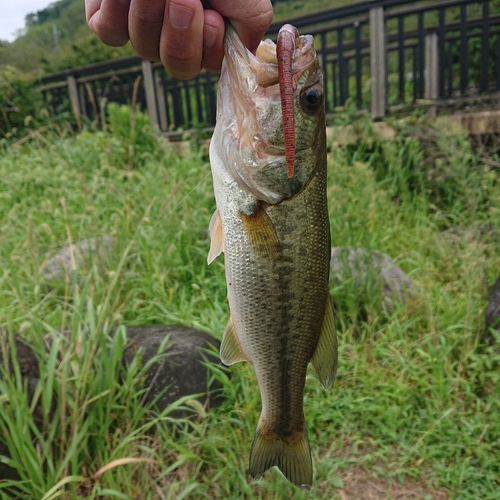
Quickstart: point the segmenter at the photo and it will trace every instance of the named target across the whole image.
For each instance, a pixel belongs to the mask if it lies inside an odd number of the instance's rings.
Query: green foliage
[[[54,41],[52,33],[52,26],[42,27],[44,26],[35,26],[20,34],[14,42],[6,44],[0,48],[0,64],[6,64],[14,66],[23,71],[32,72],[39,71],[44,57],[57,57],[58,55],[55,51]]]
[[[26,28],[20,34],[13,43],[0,43],[0,64],[7,64],[14,65],[25,71],[42,70],[46,72],[53,72],[135,53],[130,44],[120,47],[109,47],[102,43],[90,30],[86,24],[82,0],[60,0],[51,3],[48,8],[26,15]],[[331,7],[331,2],[327,0],[291,1],[280,1],[274,5],[275,13],[275,19],[281,19],[307,12]],[[337,0],[336,6],[347,4],[350,0]]]
[[[130,44],[120,48],[106,46],[99,41],[86,25],[82,0],[59,0],[51,3],[47,8],[26,15],[26,27],[12,44],[0,42],[0,64],[14,65],[25,71],[42,70],[52,72],[135,53]],[[275,21],[282,20],[310,12],[338,7],[363,0],[336,0],[333,6],[331,0],[275,0],[273,4]],[[500,12],[499,0],[491,0],[490,5],[490,15]],[[481,6],[479,2],[477,6],[469,5],[469,11],[480,16]],[[448,15],[458,19],[460,9],[450,10]],[[407,23],[409,29],[416,26],[416,16]],[[478,52],[472,49],[470,57],[475,58]],[[350,30],[346,30],[346,37],[350,37]],[[332,43],[333,39],[329,36],[328,43]],[[395,23],[390,29],[396,29]],[[473,38],[472,43],[476,43]]]
[[[26,16],[26,26],[33,26],[43,24],[47,22],[52,22],[58,20],[63,12],[69,7],[77,5],[73,0],[59,0],[52,3],[47,7],[35,13],[31,13]],[[81,7],[81,3],[79,6]]]
[[[45,57],[42,61],[42,67],[47,73],[60,71],[69,68],[74,68],[80,66],[129,55],[133,53],[130,43],[123,47],[111,47],[104,44],[93,34],[86,29],[81,29],[82,34],[76,37],[75,41],[63,44],[59,52],[59,57]]]
[[[56,109],[56,118],[51,117],[48,109],[46,108],[42,93],[39,89],[32,74],[25,73],[12,66],[0,65],[0,150],[5,149],[18,142],[23,142],[36,135],[41,137],[49,131],[56,130],[59,135],[65,130],[72,131],[76,124],[73,113],[69,110],[67,102]]]
[[[374,170],[376,180],[386,186],[387,192],[395,200],[423,197],[444,212],[457,215],[464,210],[463,204],[472,209],[487,212],[491,206],[498,191],[498,176],[486,166],[474,152],[464,133],[456,130],[444,119],[428,126],[425,119],[413,118],[400,123],[395,122],[396,135],[393,141],[379,141],[371,131],[371,139],[367,141],[360,140],[354,144],[346,146],[345,151],[351,163],[358,161],[367,162]]]
[[[362,2],[364,0],[336,0],[334,4],[329,0],[276,0],[273,1],[274,21],[288,18],[315,11],[336,8],[349,4]]]
[[[15,136],[24,131],[29,127],[35,126],[44,121],[43,110],[43,100],[41,92],[35,86],[33,76],[24,73],[11,66],[0,66],[0,138]]]
[[[0,45],[0,63],[13,65],[25,71],[43,70],[47,72],[53,72],[122,56],[133,53],[130,44],[119,48],[106,46],[93,34],[86,24],[82,0],[60,0],[50,4],[47,8],[27,16],[26,23],[26,29],[11,43]]]
[[[186,324],[220,336],[229,317],[222,257],[207,267],[208,223],[215,207],[208,164],[200,154],[179,158],[165,141],[150,138],[145,118],[117,106],[108,109],[110,135],[105,131],[63,137],[47,135],[0,153],[0,328],[19,332],[36,348],[41,374],[31,395],[26,392],[17,367],[0,377],[0,440],[8,445],[10,464],[15,466],[23,481],[0,482],[1,499],[18,487],[18,498],[154,498],[341,499],[359,476],[361,484],[383,482],[387,498],[406,485],[407,497],[439,498],[438,488],[451,499],[497,499],[499,485],[500,399],[498,393],[498,347],[479,347],[488,288],[500,270],[499,242],[447,238],[440,230],[451,223],[467,227],[478,221],[500,227],[500,196],[497,172],[480,169],[481,159],[464,136],[452,136],[442,124],[428,131],[430,135],[411,139],[416,124],[401,127],[394,141],[385,141],[374,135],[354,146],[333,146],[328,158],[329,178],[328,195],[333,245],[361,246],[387,252],[412,277],[416,287],[410,300],[391,312],[381,311],[374,299],[361,313],[358,291],[344,287],[331,290],[344,304],[338,312],[340,359],[338,381],[326,393],[312,374],[307,376],[305,406],[315,470],[313,491],[305,492],[292,488],[274,468],[258,483],[247,478],[248,454],[261,406],[252,366],[242,363],[232,366],[230,381],[224,372],[213,370],[224,386],[226,400],[220,409],[203,412],[173,433],[168,415],[141,408],[143,366],[122,367],[118,361],[126,344],[123,329],[110,336],[110,324]],[[48,288],[39,271],[44,260],[67,242],[100,235],[112,235],[117,247],[103,268],[93,264],[82,276],[70,276]],[[425,175],[412,173],[434,154],[436,144],[448,173],[434,189]],[[30,408],[40,400],[43,417],[37,422]],[[12,345],[12,334],[3,334],[2,342]],[[67,327],[68,337],[58,333],[59,327]],[[98,475],[109,464],[116,466]],[[359,128],[371,129],[366,121]],[[147,459],[134,463],[126,459]]]
[[[134,111],[130,106],[122,105],[115,103],[109,103],[107,107],[109,131],[113,139],[117,140],[123,153],[120,157],[113,159],[117,164],[121,163],[133,167],[143,165],[146,159],[158,150],[157,140],[150,124],[149,117],[144,113],[140,111]]]
[[[130,470],[129,463],[143,471],[145,482],[148,475],[146,466],[155,460],[155,450],[147,444],[146,435],[154,430],[173,437],[175,430],[167,425],[171,411],[182,407],[183,401],[172,404],[159,415],[151,416],[151,408],[140,404],[145,392],[143,385],[147,370],[155,362],[162,361],[161,352],[143,367],[138,357],[126,367],[122,361],[127,344],[125,331],[121,328],[111,334],[108,327],[101,324],[104,309],[96,310],[86,296],[90,290],[86,287],[76,293],[74,307],[85,324],[75,321],[64,333],[52,331],[46,337],[51,346],[47,353],[41,342],[32,337],[40,364],[39,382],[32,394],[27,393],[19,371],[0,370],[0,394],[4,396],[0,403],[0,433],[11,457],[6,462],[19,473],[20,479],[16,481],[0,481],[0,496],[4,498],[4,492],[13,487],[25,498],[56,498],[69,487],[83,497],[98,498],[105,494],[100,478],[102,467],[98,469],[96,464],[112,464],[120,456],[122,471],[107,483],[108,496],[121,495],[120,476]],[[14,347],[12,336],[3,337],[3,345]],[[32,411],[38,404],[39,422],[34,422]],[[189,422],[177,421],[178,428],[189,427]],[[10,435],[15,439],[4,439]],[[87,471],[94,471],[90,477]],[[40,334],[44,327],[40,324]]]

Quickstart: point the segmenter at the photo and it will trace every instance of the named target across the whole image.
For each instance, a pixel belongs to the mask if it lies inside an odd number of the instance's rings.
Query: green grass
[[[339,306],[340,359],[338,380],[326,393],[312,374],[308,376],[305,404],[315,471],[313,493],[296,490],[274,468],[257,484],[246,473],[249,451],[260,408],[256,382],[249,364],[233,365],[230,381],[225,373],[213,370],[224,385],[226,400],[222,406],[172,427],[169,408],[159,415],[151,408],[140,408],[145,368],[136,363],[126,368],[119,362],[126,345],[125,331],[109,337],[109,325],[158,323],[191,325],[220,337],[228,317],[222,258],[206,266],[209,244],[207,226],[215,206],[207,157],[197,153],[180,159],[164,141],[151,141],[149,127],[139,119],[131,134],[114,124],[115,136],[88,132],[75,136],[63,131],[0,153],[0,322],[2,347],[13,346],[11,331],[20,331],[34,347],[40,362],[40,383],[29,393],[16,365],[0,377],[0,435],[22,480],[0,482],[0,499],[17,490],[19,498],[118,498],[219,499],[338,498],[350,475],[366,470],[394,485],[417,484],[423,488],[422,498],[433,498],[444,487],[454,499],[495,499],[500,485],[500,412],[498,351],[479,345],[488,290],[500,268],[499,242],[444,238],[439,231],[453,225],[467,226],[479,222],[500,226],[500,191],[497,172],[485,168],[465,137],[450,135],[443,126],[433,129],[432,141],[415,138],[414,132],[425,130],[418,122],[399,126],[396,141],[382,142],[370,134],[365,142],[333,149],[329,156],[329,199],[333,245],[365,246],[391,254],[416,283],[411,300],[389,312],[382,311],[377,297],[351,290],[347,285],[331,290]],[[116,237],[116,250],[104,267],[96,262],[90,268],[48,288],[39,272],[42,261],[68,242],[104,234]],[[31,410],[40,401],[41,413],[35,422]],[[70,335],[60,335],[59,327],[68,327]],[[43,346],[50,339],[48,354]]]

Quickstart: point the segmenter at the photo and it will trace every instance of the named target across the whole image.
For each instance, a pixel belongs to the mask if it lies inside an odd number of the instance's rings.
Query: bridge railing
[[[369,110],[376,120],[391,110],[414,104],[423,99],[433,102],[493,94],[500,91],[500,14],[491,15],[492,0],[372,0],[286,20],[298,28],[300,32],[314,34],[316,46],[325,74],[326,108],[329,115],[348,105]],[[130,55],[125,58],[72,69],[44,77],[41,83],[49,108],[55,114],[70,102],[78,122],[82,114],[92,120],[99,120],[106,102],[132,103],[146,109],[153,124],[166,133],[176,133],[183,129],[213,127],[215,120],[217,75],[206,72],[189,81],[176,80],[167,73],[160,63],[152,63]],[[271,25],[267,36],[275,39],[282,22]]]

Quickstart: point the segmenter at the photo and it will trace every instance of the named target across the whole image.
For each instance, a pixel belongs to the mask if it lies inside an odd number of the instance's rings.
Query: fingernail
[[[218,29],[208,25],[204,25],[204,31],[203,35],[204,37],[204,41],[203,43],[205,47],[210,48],[214,46],[218,38],[219,33]]]
[[[194,9],[176,4],[177,3],[170,2],[169,7],[169,19],[170,23],[174,28],[181,29],[185,29],[189,28],[193,20],[195,12]]]

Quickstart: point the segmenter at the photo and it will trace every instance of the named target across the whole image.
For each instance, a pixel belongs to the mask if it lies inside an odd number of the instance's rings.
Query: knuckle
[[[147,13],[139,13],[134,19],[134,21],[137,25],[147,29],[153,26],[161,26],[163,23],[163,15],[158,16],[158,15],[154,16]]]
[[[111,30],[107,27],[97,25],[93,27],[93,30],[100,40],[105,44],[109,46],[119,47],[125,45],[129,39],[128,33],[127,29],[123,30],[114,29],[116,30]]]
[[[184,67],[180,68],[180,69],[176,67],[166,67],[167,71],[175,78],[181,80],[188,80],[194,78],[200,72],[198,71],[189,71]]]
[[[255,4],[253,10],[249,14],[247,18],[247,22],[250,21],[253,25],[261,27],[265,30],[272,23],[273,15],[273,11],[269,4],[269,0],[262,0]]]
[[[143,59],[149,61],[156,61],[160,59],[159,54],[159,52],[152,47],[135,47],[134,45],[134,50],[136,51],[137,55]]]
[[[220,72],[221,66],[222,64],[223,54],[215,54],[208,51],[204,51],[202,63],[202,67],[206,70],[215,73]]]
[[[195,57],[184,54],[172,53],[168,53],[164,54],[161,54],[161,61],[169,73],[176,78],[181,79],[189,79],[194,77],[201,71],[201,62],[198,57]]]
[[[160,0],[149,0],[146,2],[132,2],[129,17],[130,21],[138,26],[144,26],[145,28],[163,24],[164,10],[164,6],[165,2]]]

